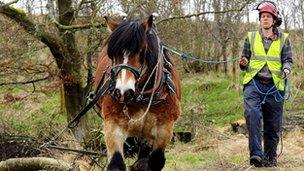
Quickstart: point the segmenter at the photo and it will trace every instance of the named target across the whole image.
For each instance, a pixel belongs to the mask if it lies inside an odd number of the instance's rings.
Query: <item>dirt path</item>
[[[249,165],[248,156],[248,144],[246,135],[241,134],[235,135],[228,135],[208,143],[199,142],[191,144],[180,144],[169,150],[169,155],[173,155],[175,159],[173,166],[170,162],[170,166],[166,166],[165,170],[172,171],[176,170],[180,171],[201,170],[304,170],[304,127],[294,126],[291,130],[291,126],[289,126],[289,129],[283,133],[283,140],[279,143],[278,152],[280,155],[278,159],[278,168],[254,168]],[[182,161],[184,159],[178,160],[179,156],[192,156],[194,161],[198,157],[200,161],[196,162],[195,161],[193,165],[189,165]],[[210,148],[203,148],[208,146],[209,143]]]

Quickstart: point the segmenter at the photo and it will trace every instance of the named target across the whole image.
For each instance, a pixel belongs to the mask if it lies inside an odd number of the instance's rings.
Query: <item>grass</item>
[[[239,85],[231,80],[231,79],[224,76],[218,76],[215,80],[212,76],[192,75],[186,75],[182,81],[182,103],[181,101],[182,109],[182,121],[177,125],[183,127],[187,127],[187,125],[191,125],[191,118],[197,122],[204,124],[213,124],[217,126],[224,126],[232,122],[241,118],[243,114],[242,98],[238,89]]]
[[[166,154],[166,166],[164,170],[172,170],[172,168],[178,168],[182,170],[198,167],[200,167],[211,164],[216,160],[218,156],[216,153],[208,151],[200,151],[198,152],[189,152],[185,153],[185,152],[179,154],[173,153],[175,152],[171,153],[170,152]]]
[[[35,137],[43,132],[46,134],[51,131],[52,127],[60,125],[65,124],[66,120],[65,116],[60,114],[60,97],[58,91],[52,91],[46,94],[39,92],[29,93],[25,87],[17,87],[12,88],[0,87],[1,94],[5,94],[8,96],[3,96],[3,99],[0,99],[0,111],[2,127],[7,128],[2,130],[8,133],[12,133],[22,135],[27,135]],[[8,100],[9,96],[15,98],[15,100]]]
[[[194,120],[199,123],[208,125],[212,124],[216,126],[226,126],[230,123],[243,118],[243,103],[242,86],[236,81],[232,81],[232,78],[222,75],[214,73],[209,75],[183,75],[182,84],[182,103],[181,101],[182,109],[182,118],[177,127],[183,127],[178,129],[188,129],[187,126],[192,125],[191,120]],[[285,109],[288,111],[303,111],[304,109],[303,101],[304,93],[302,83],[304,72],[295,70],[295,77],[290,77],[291,95],[290,99],[285,101]]]

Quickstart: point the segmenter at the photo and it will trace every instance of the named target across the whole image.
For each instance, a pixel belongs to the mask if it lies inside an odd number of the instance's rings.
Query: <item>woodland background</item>
[[[10,158],[5,152],[9,149],[14,152],[15,156],[43,156],[47,154],[68,161],[76,161],[75,155],[68,155],[64,153],[38,149],[37,153],[27,151],[29,155],[23,155],[18,147],[41,145],[54,137],[81,108],[85,102],[85,95],[95,71],[99,52],[102,42],[109,34],[104,24],[104,16],[108,16],[121,21],[125,13],[131,19],[144,18],[153,13],[157,13],[156,24],[160,38],[169,47],[197,58],[218,61],[239,58],[246,33],[258,29],[258,16],[249,13],[261,1],[251,0],[151,0],[115,0],[18,0],[14,1],[0,1],[0,138],[2,145],[8,145],[2,149],[2,160]],[[234,168],[243,169],[247,167],[246,140],[246,134],[233,133],[230,129],[230,124],[238,122],[242,117],[242,87],[240,83],[242,73],[238,67],[238,60],[229,63],[215,64],[185,61],[181,60],[176,54],[172,54],[179,68],[182,79],[183,92],[182,109],[183,114],[176,127],[176,131],[190,131],[193,136],[191,143],[173,145],[169,152],[167,170],[185,170],[193,168],[203,169],[218,168],[230,169]],[[303,83],[304,49],[303,43],[304,37],[304,0],[277,0],[276,2],[283,18],[282,30],[289,33],[293,48],[294,60],[292,75],[290,79],[291,97],[286,103],[286,115],[284,128],[288,131],[283,136],[287,138],[295,138],[296,146],[292,146],[286,154],[298,152],[293,158],[283,157],[281,167],[286,168],[303,168],[303,143],[304,111],[304,87]],[[100,149],[102,133],[101,127],[102,121],[92,111],[81,120],[80,125],[64,134],[59,139],[67,145],[73,147],[86,146],[92,149]],[[24,146],[16,137],[31,137]],[[14,136],[14,145],[6,143]],[[181,154],[181,159],[174,158],[177,154]],[[208,159],[216,159],[215,165],[212,161]],[[73,143],[68,143],[70,139],[74,139]],[[237,156],[231,160],[231,155]],[[105,160],[99,158],[99,163]],[[92,164],[95,168],[99,166]],[[232,144],[236,145],[229,148]]]

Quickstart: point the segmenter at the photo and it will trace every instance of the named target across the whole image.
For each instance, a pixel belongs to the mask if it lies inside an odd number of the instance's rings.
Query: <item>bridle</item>
[[[135,87],[136,91],[135,89],[134,96],[136,97],[132,99],[132,102],[145,102],[149,101],[150,97],[145,98],[143,97],[147,94],[155,93],[155,89],[161,84],[158,82],[154,81],[153,85],[152,87],[153,91],[147,91],[145,90],[148,83],[151,79],[152,76],[155,72],[155,78],[153,79],[162,79],[156,77],[162,77],[162,75],[158,73],[162,72],[162,67],[164,60],[166,60],[164,56],[163,47],[162,43],[161,43],[158,38],[158,49],[159,51],[157,57],[157,62],[152,71],[149,73],[148,78],[145,82],[141,90],[139,90],[138,86]],[[139,80],[140,80],[142,76],[146,74],[144,70],[145,65],[144,62],[140,68],[137,68],[131,65],[127,64],[115,64],[115,62],[113,62],[110,71],[110,81],[111,81],[109,89],[110,94],[115,98],[115,92],[114,92],[116,81],[116,77],[121,70],[125,69],[131,72],[134,76],[136,80],[136,84],[137,86]],[[156,34],[155,30],[151,29],[146,33],[147,35],[152,34]],[[145,59],[147,48],[149,47],[145,47],[144,51],[143,56]],[[158,83],[159,85],[156,84]]]
[[[115,81],[115,78],[119,72],[123,69],[125,69],[131,71],[135,77],[136,80],[140,78],[141,73],[141,69],[138,69],[128,64],[119,64],[112,66],[110,73],[110,77],[112,81]]]

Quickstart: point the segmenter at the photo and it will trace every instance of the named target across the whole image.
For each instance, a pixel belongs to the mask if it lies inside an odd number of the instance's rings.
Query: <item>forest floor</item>
[[[173,157],[169,160],[169,164],[166,165],[165,170],[172,171],[208,170],[300,170],[304,170],[304,127],[294,126],[294,128],[283,132],[283,138],[280,142],[278,148],[278,167],[272,168],[265,168],[267,167],[257,168],[249,165],[248,148],[248,142],[247,135],[241,134],[228,135],[217,139],[210,145],[204,143],[204,138],[197,142],[193,142],[189,144],[179,144],[168,150],[168,155]]]
[[[304,126],[300,121],[304,120],[304,118],[302,118],[291,116],[291,119],[287,115],[285,120],[289,121],[285,123],[284,128],[283,137],[279,143],[278,152],[279,156],[278,161],[278,167],[272,168],[265,168],[267,167],[257,168],[249,165],[248,156],[248,151],[247,134],[237,133],[232,132],[230,127],[212,128],[204,128],[204,134],[200,134],[200,137],[196,137],[189,143],[176,142],[170,144],[166,151],[166,155],[167,159],[164,171],[182,171],[205,170],[300,170],[304,170]],[[90,165],[92,158],[84,158],[81,155],[54,150],[47,150],[39,147],[43,142],[35,141],[29,138],[23,137],[13,137],[9,135],[1,135],[0,142],[0,158],[23,157],[29,157],[40,156],[53,157],[78,165],[83,170],[103,170],[104,164],[101,167],[95,164]],[[127,159],[128,165],[130,165],[135,159]],[[101,163],[104,163],[107,159],[103,158]],[[5,141],[5,138],[10,138],[10,141]]]
[[[283,135],[278,148],[279,157],[278,160],[278,167],[274,168],[254,168],[249,165],[248,156],[248,151],[247,134],[243,132],[233,132],[230,124],[243,118],[242,97],[241,89],[236,82],[232,82],[231,79],[217,75],[216,78],[213,73],[211,76],[192,75],[188,78],[186,75],[182,83],[183,89],[183,99],[181,104],[183,113],[176,126],[176,131],[184,131],[191,130],[191,127],[195,129],[195,137],[188,143],[179,142],[171,143],[166,150],[166,164],[163,170],[168,171],[213,170],[304,170],[304,93],[301,79],[293,79],[293,86],[294,90],[290,100],[286,102],[283,123]],[[40,146],[47,142],[66,126],[66,118],[61,105],[59,89],[51,89],[47,87],[33,93],[29,92],[30,87],[5,87],[0,89],[0,161],[10,158],[21,157],[32,157],[37,156],[50,157],[63,160],[80,166],[84,170],[103,170],[106,164],[106,158],[102,157],[98,159],[69,152],[43,148]],[[76,144],[67,130],[60,138],[63,143],[61,145],[79,149],[82,145]],[[98,132],[102,121],[95,114],[91,114],[92,127]],[[127,165],[131,165],[134,159],[127,159]],[[91,162],[98,160],[98,164]]]

